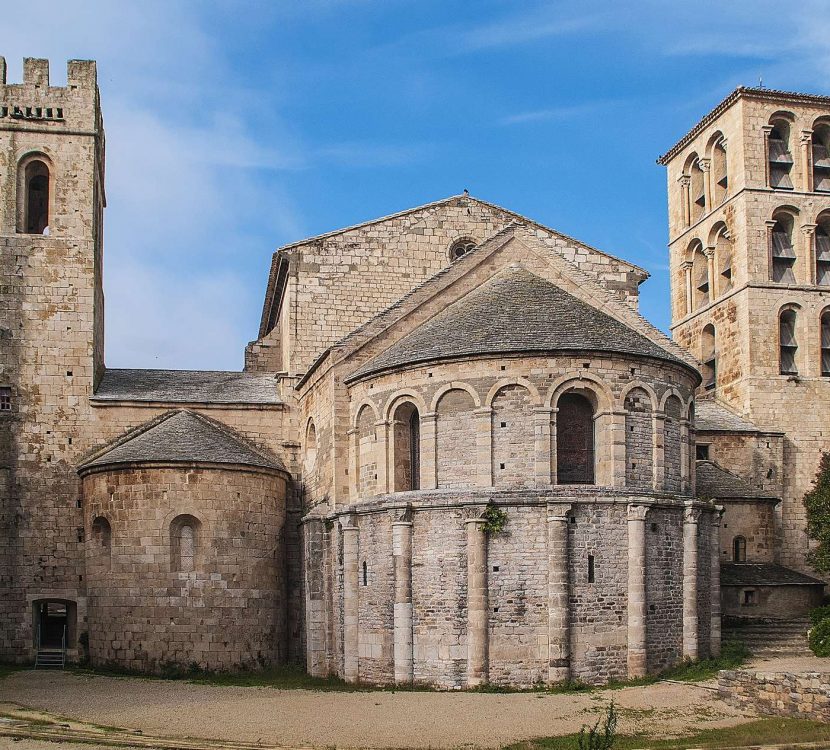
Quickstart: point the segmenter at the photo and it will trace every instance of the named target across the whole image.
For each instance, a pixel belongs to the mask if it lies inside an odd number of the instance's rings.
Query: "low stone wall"
[[[740,708],[750,708],[762,714],[830,721],[830,673],[809,672],[799,673],[777,672],[755,672],[743,670],[727,670],[719,672],[718,679],[719,694],[724,702]]]

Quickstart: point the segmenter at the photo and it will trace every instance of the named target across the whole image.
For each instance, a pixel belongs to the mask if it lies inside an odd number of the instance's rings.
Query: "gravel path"
[[[612,698],[621,709],[620,731],[655,731],[680,734],[697,728],[733,725],[746,720],[738,710],[723,705],[711,689],[671,683],[586,694],[548,695],[535,693],[509,694],[378,692],[345,693],[248,687],[218,687],[180,682],[92,676],[28,670],[0,680],[0,701],[11,702],[87,722],[142,730],[146,735],[211,738],[298,746],[384,748],[495,747],[526,738],[574,732],[597,715]]]

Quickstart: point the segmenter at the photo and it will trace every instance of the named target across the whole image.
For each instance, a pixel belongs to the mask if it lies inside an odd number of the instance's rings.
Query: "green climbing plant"
[[[484,522],[483,528],[486,534],[496,534],[502,532],[507,522],[508,517],[506,512],[502,509],[492,504],[489,504],[482,515]]]

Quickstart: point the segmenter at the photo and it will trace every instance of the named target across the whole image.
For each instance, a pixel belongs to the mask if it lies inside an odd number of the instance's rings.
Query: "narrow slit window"
[[[588,554],[588,583],[595,583],[595,560],[594,555]]]
[[[746,539],[742,536],[736,536],[733,541],[733,562],[746,562]]]
[[[367,562],[364,560],[362,564],[362,579],[364,587],[368,586],[368,577]]]
[[[703,366],[703,385],[705,390],[712,390],[716,387],[717,379],[717,367],[716,336],[715,327],[711,324],[707,324],[704,328],[702,333],[701,350],[701,359]]]

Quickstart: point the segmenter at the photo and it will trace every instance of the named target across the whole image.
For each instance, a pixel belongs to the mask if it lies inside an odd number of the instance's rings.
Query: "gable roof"
[[[741,98],[751,98],[776,102],[826,106],[830,105],[830,96],[808,94],[755,87],[739,86],[729,94],[694,126],[673,146],[664,154],[657,159],[657,163],[664,166],[725,111]]]
[[[281,404],[277,381],[273,376],[242,372],[138,369],[107,369],[104,374],[92,398],[93,402],[128,401],[175,403],[257,404]]]
[[[825,582],[813,577],[774,563],[734,563],[722,562],[720,567],[721,573],[721,586],[789,585],[819,585],[824,586]]]
[[[280,471],[286,471],[280,460],[256,449],[225,425],[188,410],[178,410],[169,412],[128,433],[107,448],[79,466],[78,473],[86,473],[97,468],[122,466],[140,463],[191,463],[244,465]]]
[[[471,201],[507,215],[512,221],[538,228],[569,242],[598,254],[612,259],[639,275],[642,282],[650,276],[649,272],[641,267],[598,249],[572,237],[496,204],[471,196],[466,192],[391,214],[317,235],[282,246],[273,255],[264,300],[259,333],[260,338],[268,333],[278,307],[278,300],[284,288],[284,279],[287,269],[285,261],[286,253],[298,247],[422,211],[447,205],[460,200]]]
[[[567,351],[591,351],[647,356],[690,367],[687,363],[621,321],[582,301],[550,282],[516,264],[504,269],[483,285],[460,299],[365,364],[344,380],[350,382],[370,374],[394,368],[443,359],[491,354]]]
[[[696,486],[698,496],[715,499],[778,499],[774,494],[751,487],[749,483],[710,460],[701,460],[696,462]]]
[[[760,432],[759,428],[751,422],[738,415],[719,401],[712,399],[702,399],[695,402],[695,428],[697,432]]]

